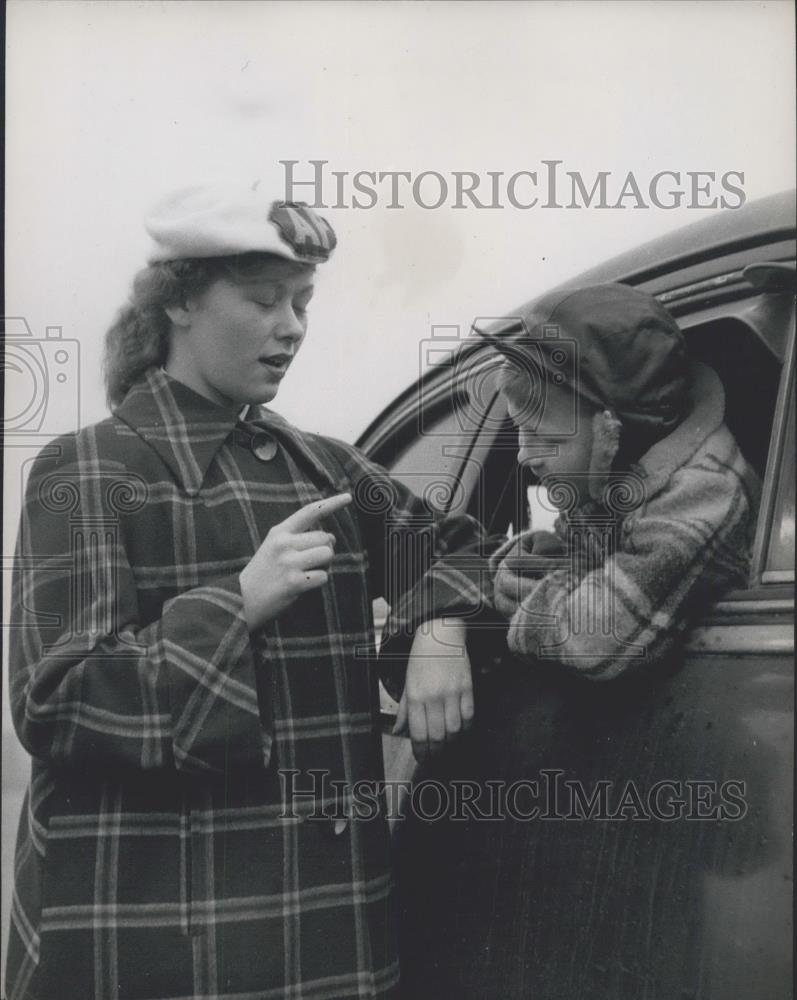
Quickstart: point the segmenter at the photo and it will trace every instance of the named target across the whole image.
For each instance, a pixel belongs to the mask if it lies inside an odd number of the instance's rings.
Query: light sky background
[[[80,423],[107,415],[99,372],[102,338],[147,250],[141,216],[157,196],[174,185],[222,171],[281,178],[279,159],[327,159],[331,170],[521,171],[539,169],[542,159],[559,159],[589,180],[599,170],[646,179],[659,170],[742,170],[748,201],[793,186],[795,169],[794,10],[792,2],[531,2],[415,3],[67,2],[10,1],[7,7],[6,316],[25,316],[37,337],[54,324],[80,343]],[[386,209],[386,201],[372,210],[324,210],[339,236],[338,251],[320,270],[307,339],[273,406],[301,427],[353,440],[376,413],[417,376],[422,344],[433,324],[469,326],[475,316],[500,316],[540,291],[632,246],[717,211],[709,209],[644,210]],[[21,462],[30,449],[6,449],[5,554],[9,554],[17,530]],[[3,810],[3,945],[5,949],[9,861],[16,807]],[[9,800],[16,795],[18,767],[6,709],[3,746]],[[73,405],[47,414],[53,431],[74,429]]]
[[[748,199],[792,186],[794,170],[792,5],[788,2],[620,3],[242,3],[230,2],[132,3],[12,2],[8,5],[7,315],[25,315],[37,336],[46,325],[59,325],[81,344],[81,422],[106,415],[98,362],[104,333],[147,249],[141,215],[161,192],[188,179],[222,171],[281,174],[279,159],[328,159],[330,170],[537,170],[541,159],[560,159],[589,178],[599,169],[648,177],[659,170],[744,170]],[[476,315],[500,315],[551,284],[652,236],[712,213],[704,210],[388,209],[325,211],[339,235],[338,251],[321,273],[307,341],[274,406],[302,427],[352,438],[418,371],[419,345],[434,323],[468,325]]]

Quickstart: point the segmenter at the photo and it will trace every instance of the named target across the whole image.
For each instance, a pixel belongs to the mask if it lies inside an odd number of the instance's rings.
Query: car
[[[558,1000],[728,1000],[777,1000],[792,996],[792,844],[795,473],[795,195],[787,191],[691,225],[612,259],[562,286],[623,282],[654,294],[677,319],[693,356],[714,368],[725,385],[726,422],[764,485],[747,586],[725,594],[695,622],[679,655],[666,669],[630,683],[580,684],[523,668],[508,655],[501,632],[483,636],[471,654],[476,692],[474,729],[415,770],[408,741],[386,734],[397,706],[383,690],[384,746],[387,778],[404,786],[403,810],[394,825],[400,895],[403,977],[411,997]],[[471,512],[490,533],[513,533],[528,526],[530,482],[516,461],[517,438],[493,379],[497,355],[479,329],[496,338],[517,327],[512,318],[476,320],[469,336],[430,335],[424,349],[439,361],[379,414],[359,438],[358,446],[443,512]],[[481,786],[497,775],[517,781],[545,780],[547,793],[562,787],[648,790],[671,782],[687,805],[676,815],[603,814],[588,804],[543,818],[481,818],[473,813],[430,821],[412,808],[411,789],[435,781],[439,796],[448,795],[475,777]],[[386,607],[376,604],[377,629]]]

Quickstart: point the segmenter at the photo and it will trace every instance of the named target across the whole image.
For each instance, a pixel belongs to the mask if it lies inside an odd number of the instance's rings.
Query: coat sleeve
[[[696,600],[706,603],[727,588],[744,584],[748,567],[752,500],[739,479],[728,467],[707,468],[680,471],[664,492],[651,500],[647,508],[629,517],[622,530],[620,543],[615,553],[584,572],[583,552],[572,545],[568,567],[554,570],[530,587],[511,618],[508,636],[509,649],[521,659],[549,661],[590,680],[608,680],[665,656],[689,622]]]
[[[62,765],[123,766],[138,769],[173,768],[188,772],[220,772],[234,763],[266,764],[270,743],[259,716],[255,674],[255,653],[246,623],[237,574],[223,576],[167,600],[157,621],[141,621],[136,583],[123,540],[109,526],[114,510],[131,499],[108,485],[126,483],[125,469],[115,463],[94,463],[91,467],[75,460],[75,444],[66,445],[62,444],[35,460],[26,490],[13,570],[10,651],[10,695],[15,728],[28,752]]]
[[[424,622],[447,617],[462,617],[470,625],[469,632],[489,633],[495,644],[504,643],[505,623],[495,611],[488,555],[504,538],[488,538],[478,520],[468,515],[443,516],[429,500],[417,496],[384,468],[353,448],[336,441],[339,456],[352,489],[353,500],[369,559],[372,594],[384,597],[390,609],[380,650],[381,676],[392,695],[400,695],[406,658],[414,634]]]

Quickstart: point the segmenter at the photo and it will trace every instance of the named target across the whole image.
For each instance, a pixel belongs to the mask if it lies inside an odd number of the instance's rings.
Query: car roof
[[[730,252],[737,246],[748,246],[763,241],[769,243],[780,237],[793,236],[797,219],[797,208],[794,190],[788,190],[748,203],[738,209],[728,209],[707,219],[700,220],[638,246],[570,279],[558,286],[562,288],[613,281],[637,284],[670,270],[680,269],[703,259]]]
[[[747,203],[738,209],[727,209],[640,245],[544,291],[545,295],[558,290],[608,282],[621,282],[633,285],[643,284],[668,273],[684,270],[719,257],[729,257],[735,252],[794,238],[797,221],[797,204],[795,190],[787,190]],[[415,392],[417,383],[409,386],[375,417],[359,437],[358,444],[370,438],[387,415]],[[497,335],[510,317],[526,314],[540,297],[539,293],[517,309],[510,312],[505,319],[486,327],[486,332]],[[470,336],[462,342],[460,352],[469,353],[478,347],[483,338],[472,330]],[[424,384],[439,377],[441,373],[432,369],[421,376],[420,382]]]
[[[797,206],[794,190],[787,190],[746,204],[738,209],[728,209],[707,219],[700,220],[637,246],[596,266],[544,291],[544,295],[566,289],[619,281],[631,285],[642,285],[673,272],[699,267],[701,263],[729,256],[734,252],[794,237],[797,224]],[[542,295],[538,294],[508,314],[506,318],[482,328],[495,335],[513,321],[512,317],[528,314]],[[476,327],[482,329],[477,320]]]
[[[605,281],[624,281],[635,284],[669,270],[726,252],[738,244],[756,243],[763,236],[768,244],[781,234],[785,237],[793,234],[797,212],[794,190],[780,192],[747,204],[737,209],[727,209],[707,219],[702,219],[636,247],[563,283],[560,287],[565,288],[575,285],[593,284]]]

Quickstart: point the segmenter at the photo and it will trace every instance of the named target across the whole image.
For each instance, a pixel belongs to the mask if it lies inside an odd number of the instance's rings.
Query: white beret
[[[267,193],[258,179],[254,181],[199,184],[176,190],[159,201],[145,218],[145,227],[154,242],[148,256],[149,263],[168,260],[236,255],[254,251],[271,253],[293,261],[315,264],[326,261],[338,241],[329,223],[304,203],[285,202]]]

